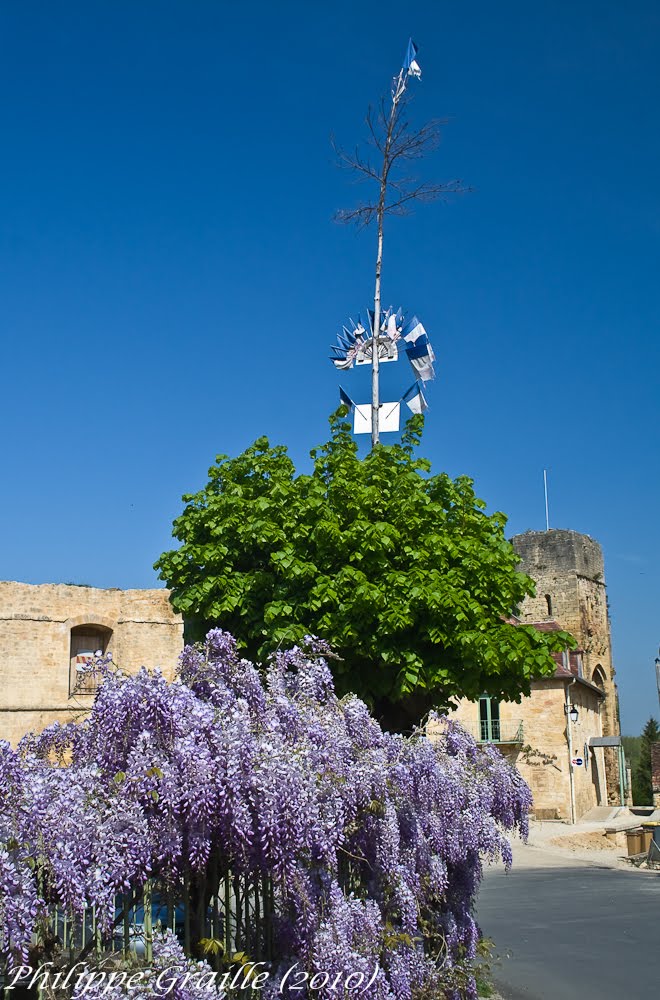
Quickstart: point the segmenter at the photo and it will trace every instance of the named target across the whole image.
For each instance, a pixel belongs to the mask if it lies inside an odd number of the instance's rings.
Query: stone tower
[[[529,531],[513,538],[512,543],[521,560],[519,568],[536,582],[536,596],[525,600],[518,614],[524,623],[541,622],[552,619],[574,636],[581,651],[585,679],[600,688],[606,694],[601,711],[603,736],[616,736],[620,734],[617,688],[615,684],[603,556],[600,544],[590,537],[571,530],[552,529],[545,531]],[[613,753],[607,755],[608,789],[614,794],[618,783],[617,763]]]

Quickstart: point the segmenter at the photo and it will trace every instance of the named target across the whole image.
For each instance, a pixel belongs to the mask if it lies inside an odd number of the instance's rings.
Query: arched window
[[[550,594],[546,594],[545,597],[547,608],[547,617],[551,618],[553,615],[552,603],[552,599]]]
[[[605,673],[601,665],[599,663],[595,668],[592,675],[592,683],[604,691],[606,684],[606,678]]]
[[[89,670],[88,665],[98,655],[105,655],[108,651],[113,632],[105,626],[90,623],[72,627],[70,635],[70,680],[69,687],[70,695],[94,694],[98,686],[100,679],[96,673]]]

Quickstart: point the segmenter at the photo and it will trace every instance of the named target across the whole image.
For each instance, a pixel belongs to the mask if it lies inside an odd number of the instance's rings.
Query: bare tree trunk
[[[372,353],[372,402],[371,406],[372,418],[372,449],[379,441],[379,409],[380,405],[379,390],[379,341],[381,306],[381,277],[383,242],[383,218],[381,214],[378,221],[378,247],[376,264]]]
[[[387,125],[386,139],[383,151],[383,158],[378,205],[376,213],[378,236],[375,281],[372,360],[372,449],[379,441],[379,413],[380,403],[379,380],[379,347],[381,316],[381,281],[383,248],[384,222],[389,174],[392,163],[391,154],[392,140],[399,103],[405,90],[405,77],[401,72],[392,96],[392,104]]]

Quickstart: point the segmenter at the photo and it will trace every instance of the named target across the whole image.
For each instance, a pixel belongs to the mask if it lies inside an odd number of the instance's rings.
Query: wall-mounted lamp
[[[571,723],[576,724],[579,718],[579,714],[577,709],[575,705],[571,705],[569,710],[569,706],[565,704],[564,709],[565,714],[569,716]]]

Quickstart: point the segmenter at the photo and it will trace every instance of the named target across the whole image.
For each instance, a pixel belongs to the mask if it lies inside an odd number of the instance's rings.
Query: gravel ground
[[[529,838],[526,843],[517,838],[512,841],[514,868],[557,867],[593,865],[630,871],[633,867],[627,859],[625,849],[614,844],[605,837],[605,828],[604,824],[585,823],[573,825],[557,822],[531,822]]]
[[[598,852],[604,851],[621,853],[620,849],[605,835],[604,831],[593,831],[574,834],[570,834],[560,837],[555,837],[549,840],[549,845],[573,852],[585,851],[589,853],[593,851]]]

